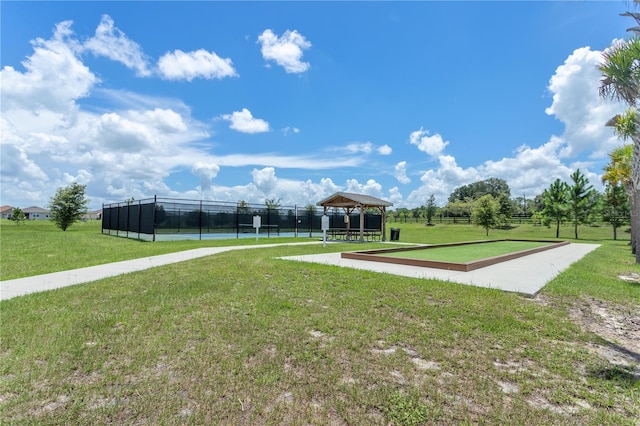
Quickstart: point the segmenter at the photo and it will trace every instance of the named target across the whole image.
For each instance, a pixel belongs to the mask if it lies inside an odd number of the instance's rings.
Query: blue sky
[[[337,191],[365,193],[391,201],[397,207],[418,207],[433,193],[441,206],[458,186],[493,177],[506,180],[514,196],[537,196],[557,178],[565,180],[579,167],[597,188],[608,151],[621,144],[603,124],[624,106],[598,98],[601,54],[634,22],[618,15],[633,6],[625,2],[40,2],[1,2],[1,176],[0,203],[20,207],[45,206],[57,188],[75,181],[85,184],[93,209],[104,203],[155,196],[263,203],[265,199],[279,199],[282,205],[311,205]]]

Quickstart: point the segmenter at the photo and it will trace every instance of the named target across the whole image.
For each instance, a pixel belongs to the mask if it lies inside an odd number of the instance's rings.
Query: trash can
[[[390,233],[390,240],[393,241],[398,241],[399,239],[400,233],[400,229],[398,228],[391,228]]]

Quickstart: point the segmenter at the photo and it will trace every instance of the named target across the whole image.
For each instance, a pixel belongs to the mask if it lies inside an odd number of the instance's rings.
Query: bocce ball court
[[[359,251],[342,253],[341,258],[349,259],[442,269],[466,272],[514,259],[567,245],[569,241],[541,240],[524,240],[503,239],[499,240],[486,240],[478,241],[390,248]]]

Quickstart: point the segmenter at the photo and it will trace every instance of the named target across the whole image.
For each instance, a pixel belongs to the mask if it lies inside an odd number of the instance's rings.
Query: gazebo
[[[381,225],[381,240],[386,242],[386,208],[392,206],[393,203],[367,195],[342,192],[338,192],[317,203],[317,206],[323,206],[325,215],[330,208],[342,208],[348,217],[355,209],[359,209],[360,219],[359,241],[364,241],[365,228],[364,227],[364,213],[367,208],[376,208],[380,210],[382,216]],[[350,225],[347,221],[346,227],[348,232]]]

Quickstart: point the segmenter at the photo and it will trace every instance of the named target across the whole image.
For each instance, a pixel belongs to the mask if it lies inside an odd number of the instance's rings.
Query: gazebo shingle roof
[[[317,203],[318,206],[339,207],[353,207],[359,205],[365,207],[388,207],[393,206],[393,203],[368,195],[343,192],[336,192],[336,193],[324,199]]]

